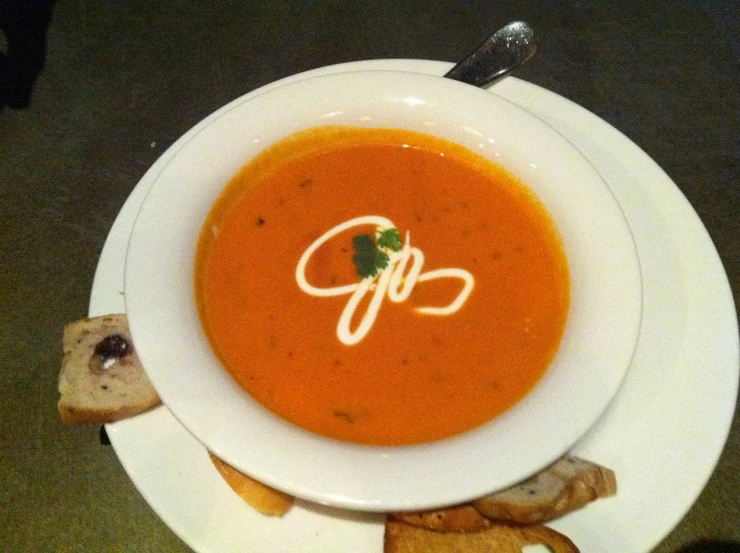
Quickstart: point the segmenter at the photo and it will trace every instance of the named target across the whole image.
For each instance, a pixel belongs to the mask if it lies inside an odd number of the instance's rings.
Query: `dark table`
[[[516,76],[569,98],[613,125],[646,151],[675,182],[702,219],[724,263],[735,298],[740,292],[740,65],[740,4],[732,2],[550,2],[526,1],[364,2],[312,1],[218,2],[172,1],[87,2],[83,0],[63,0],[56,3],[48,33],[47,66],[38,79],[28,108],[0,110],[0,506],[0,551],[185,551],[189,550],[150,509],[128,479],[111,448],[99,445],[98,427],[65,427],[58,420],[56,383],[61,357],[60,335],[63,324],[86,315],[96,262],[115,216],[144,172],[181,134],[218,107],[255,88],[294,73],[341,62],[379,58],[458,60],[497,27],[514,18],[529,21],[540,34],[540,54]],[[737,412],[727,445],[712,478],[692,509],[656,552],[740,551],[740,429]]]

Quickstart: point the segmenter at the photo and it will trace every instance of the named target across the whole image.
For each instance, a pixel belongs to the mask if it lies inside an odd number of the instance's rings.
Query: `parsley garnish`
[[[390,258],[381,248],[387,249],[393,251],[400,251],[401,247],[401,242],[400,235],[394,227],[381,232],[376,243],[374,237],[368,234],[362,234],[358,235],[353,238],[353,245],[355,253],[352,258],[356,266],[356,272],[361,278],[376,277],[379,271],[387,268]]]
[[[355,253],[352,258],[356,266],[357,273],[361,278],[374,277],[377,275],[377,268],[375,262],[376,253],[378,253],[373,237],[368,234],[362,234],[354,237],[353,242]]]
[[[389,249],[396,252],[401,250],[402,245],[400,233],[394,227],[381,232],[378,238],[378,247]]]

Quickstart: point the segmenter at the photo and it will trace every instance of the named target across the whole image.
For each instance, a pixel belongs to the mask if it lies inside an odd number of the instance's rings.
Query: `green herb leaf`
[[[401,238],[400,234],[396,228],[391,228],[381,232],[378,238],[378,246],[381,248],[385,248],[395,252],[400,251],[402,246]]]
[[[384,252],[380,250],[376,250],[374,261],[374,266],[375,264],[376,269],[381,270],[387,268],[389,261],[389,256]]]
[[[353,245],[355,253],[352,258],[356,266],[356,272],[361,278],[376,277],[379,271],[387,268],[390,260],[389,256],[382,248],[396,252],[401,250],[401,240],[399,232],[395,228],[391,228],[381,232],[378,237],[377,244],[373,236],[369,234],[364,234],[356,235],[353,239]]]
[[[383,253],[377,250],[374,238],[368,234],[361,234],[353,237],[353,245],[355,253],[352,258],[356,266],[356,272],[361,278],[376,277],[378,270],[376,263],[376,253]]]

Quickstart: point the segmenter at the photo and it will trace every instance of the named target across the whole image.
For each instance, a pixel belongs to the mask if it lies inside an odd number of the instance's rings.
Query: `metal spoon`
[[[464,82],[479,87],[486,87],[520,67],[533,57],[537,49],[537,39],[531,26],[523,21],[514,21],[499,29],[481,44],[470,54],[451,69],[444,77]]]

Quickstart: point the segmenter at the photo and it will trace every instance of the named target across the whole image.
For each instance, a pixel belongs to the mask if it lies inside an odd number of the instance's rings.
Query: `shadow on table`
[[[47,31],[50,21],[55,0],[0,0],[0,32],[6,44],[5,53],[0,47],[0,110],[6,105],[14,109],[27,109],[30,103],[32,91],[36,79],[43,69],[46,61]]]
[[[740,543],[734,542],[707,540],[702,540],[693,543],[676,551],[676,553],[740,553]]]

